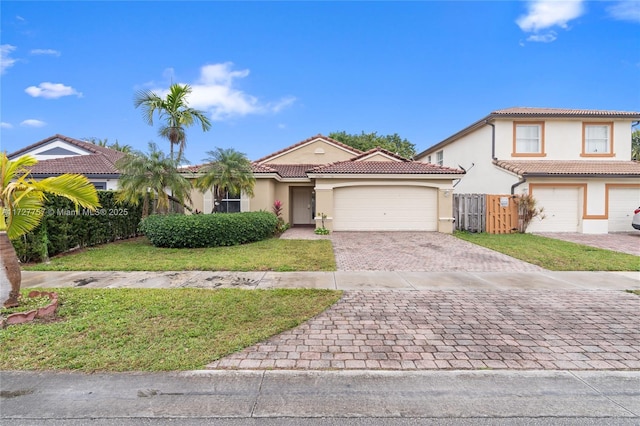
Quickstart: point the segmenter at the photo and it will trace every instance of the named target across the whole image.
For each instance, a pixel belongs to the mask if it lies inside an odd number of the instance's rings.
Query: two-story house
[[[640,206],[640,163],[631,160],[631,127],[640,120],[640,112],[633,112],[519,107],[497,110],[417,155],[416,160],[450,167],[463,168],[466,172],[455,185],[455,193],[518,194],[530,193],[544,210],[545,218],[530,225],[528,232],[567,232],[600,233],[631,231],[631,219],[634,210]]]

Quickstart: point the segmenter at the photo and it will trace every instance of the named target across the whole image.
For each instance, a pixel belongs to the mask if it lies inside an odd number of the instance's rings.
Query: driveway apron
[[[434,369],[522,369],[579,370],[640,369],[640,331],[636,320],[640,307],[640,298],[636,295],[619,291],[560,290],[556,291],[530,290],[491,291],[487,290],[426,290],[419,291],[348,291],[333,307],[302,325],[242,351],[211,363],[209,369],[390,369],[403,370]]]

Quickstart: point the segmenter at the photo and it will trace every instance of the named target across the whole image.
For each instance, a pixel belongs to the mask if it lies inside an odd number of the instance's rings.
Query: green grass
[[[334,271],[336,267],[331,242],[327,240],[283,240],[275,238],[238,246],[192,249],[181,249],[158,248],[150,244],[146,238],[139,238],[90,248],[54,258],[49,264],[26,265],[23,269],[34,271],[179,271],[189,270],[262,271]]]
[[[459,238],[481,246],[486,247],[513,257],[542,267],[549,270],[560,271],[640,271],[640,257],[629,254],[621,253],[592,247],[531,234],[496,234],[457,232],[453,235]]]
[[[53,290],[58,292],[61,304],[58,310],[58,317],[54,321],[12,325],[0,331],[0,370],[75,370],[87,372],[102,371],[167,371],[201,369],[210,362],[264,340],[273,335],[296,326],[321,312],[339,299],[341,292],[328,290],[246,290],[230,289],[218,290],[184,289],[81,289],[61,288]]]

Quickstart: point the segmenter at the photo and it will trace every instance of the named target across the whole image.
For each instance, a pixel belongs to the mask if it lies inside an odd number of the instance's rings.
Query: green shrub
[[[98,191],[98,196],[101,207],[95,213],[82,209],[76,211],[72,202],[64,197],[50,196],[46,201],[42,212],[43,218],[39,226],[27,234],[12,241],[14,247],[18,256],[22,262],[31,262],[45,260],[49,257],[74,249],[97,245],[137,236],[137,229],[141,218],[142,208],[142,202],[137,206],[115,203],[115,191]]]
[[[242,213],[227,213],[188,215],[175,214],[171,215],[153,215],[143,220],[140,226],[140,230],[156,247],[183,248],[212,247],[238,245],[261,240],[274,236],[278,222],[277,218],[274,214],[267,212],[244,212]]]

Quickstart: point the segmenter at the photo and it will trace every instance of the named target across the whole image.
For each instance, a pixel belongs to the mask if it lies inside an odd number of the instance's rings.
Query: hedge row
[[[245,212],[239,213],[184,215],[152,215],[142,221],[140,229],[153,245],[158,247],[179,248],[187,248],[229,246],[258,241],[274,236],[278,222],[277,218],[274,214],[267,212]]]
[[[43,218],[41,224],[29,233],[12,241],[19,258],[23,262],[41,261],[47,257],[56,255],[72,249],[97,245],[137,236],[142,213],[142,202],[137,206],[126,204],[116,204],[114,191],[98,191],[98,196],[101,207],[94,212],[80,208],[77,212],[72,202],[63,197],[53,196],[48,197],[42,212]]]

